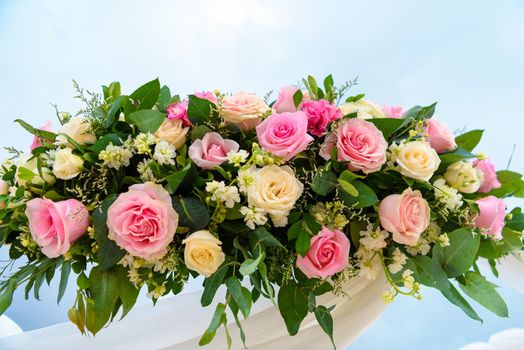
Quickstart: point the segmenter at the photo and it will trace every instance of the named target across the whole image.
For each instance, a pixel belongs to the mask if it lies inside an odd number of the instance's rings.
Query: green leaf
[[[253,232],[253,236],[256,240],[255,244],[260,244],[266,247],[279,247],[285,249],[285,248],[264,226],[258,226]]]
[[[257,268],[260,263],[265,257],[265,253],[263,252],[255,259],[246,259],[242,264],[239,269],[239,271],[243,276],[247,276],[255,272]]]
[[[27,131],[33,135],[38,136],[42,138],[47,140],[54,141],[56,137],[55,133],[35,128],[26,122],[20,119],[16,119],[14,122],[19,124],[20,125]]]
[[[210,218],[209,212],[207,206],[201,202],[199,198],[194,196],[190,196],[186,197],[177,197],[173,198],[173,206],[175,210],[179,215],[179,226],[185,227],[189,228],[189,231],[194,232],[202,229],[206,227],[209,222]]]
[[[440,245],[435,245],[433,249],[433,256],[440,264],[450,278],[460,276],[470,269],[476,259],[480,243],[480,235],[473,236],[472,231],[466,228],[461,228],[447,234],[451,245],[442,248]]]
[[[333,335],[333,320],[330,311],[324,306],[319,306],[315,309],[314,313],[317,321],[326,334],[328,335],[331,341],[334,348],[336,350],[336,346],[334,342]]]
[[[366,176],[359,175],[352,172],[348,170],[343,170],[339,177],[339,178],[345,181],[350,183],[357,179],[364,179],[365,177]]]
[[[502,170],[497,172],[497,177],[500,182],[502,186],[498,189],[494,189],[488,194],[501,198],[509,196],[512,196],[520,198],[524,198],[524,182],[521,174],[512,171],[506,170]]]
[[[218,289],[222,283],[229,269],[230,265],[225,262],[215,273],[205,279],[204,284],[204,290],[201,297],[201,305],[204,307],[210,305]]]
[[[452,303],[460,308],[471,318],[478,321],[482,322],[482,320],[471,306],[450,282],[447,289],[441,291],[442,294]]]
[[[330,171],[320,170],[315,175],[312,180],[311,189],[318,194],[322,196],[325,196],[332,192],[336,186],[337,182],[337,177],[334,172]]]
[[[170,175],[165,178],[168,184],[167,189],[170,194],[175,193],[178,188],[190,170],[193,166],[191,162],[190,164],[188,164],[182,169]]]
[[[299,220],[292,225],[291,226],[288,230],[287,235],[289,241],[296,239],[303,230],[303,224],[304,224],[303,220]]]
[[[105,128],[110,128],[117,119],[117,113],[125,106],[129,99],[129,97],[124,95],[120,96],[119,96],[112,102],[108,112],[107,117],[105,124]]]
[[[194,95],[188,95],[188,107],[187,114],[188,118],[193,125],[203,124],[211,118],[213,114],[214,109],[217,107],[211,102],[209,100],[200,98]]]
[[[484,130],[473,130],[458,136],[455,140],[458,146],[459,147],[467,151],[471,152],[478,145],[482,138]]]
[[[512,230],[520,232],[524,231],[524,213],[522,213],[520,208],[515,208],[511,213],[511,217],[510,219],[506,221],[505,227]]]
[[[116,146],[121,146],[122,142],[120,138],[117,134],[107,134],[101,138],[94,144],[87,149],[98,154],[99,153],[103,150],[111,143]]]
[[[219,303],[216,308],[213,317],[209,326],[199,341],[199,346],[203,346],[209,344],[213,340],[220,325],[224,323],[226,319],[226,313],[225,315],[226,306],[225,304]]]
[[[171,93],[169,87],[168,87],[164,85],[161,89],[159,95],[157,103],[159,111],[165,111],[166,107],[170,104],[171,98]]]
[[[136,125],[139,130],[144,133],[153,133],[157,131],[166,117],[165,113],[160,112],[155,110],[142,110],[132,113],[126,117],[126,122]]]
[[[143,85],[133,92],[129,97],[135,102],[135,106],[136,110],[144,110],[151,109],[156,103],[160,93],[160,83],[158,78]]]
[[[201,139],[208,133],[213,131],[207,126],[205,125],[198,125],[194,127],[193,127],[191,131],[191,140],[194,141],[198,139]]]
[[[251,295],[248,289],[242,286],[239,281],[237,277],[232,276],[226,281],[226,285],[229,292],[235,302],[238,306],[244,317],[246,320],[249,316],[252,304]]]
[[[461,288],[468,296],[500,317],[508,317],[509,314],[507,305],[496,290],[494,285],[488,281],[487,281],[485,277],[476,272],[472,272],[470,271],[465,274],[463,281],[459,284]]]
[[[8,309],[12,302],[13,296],[13,294],[16,288],[17,282],[16,284],[16,279],[10,279],[7,285],[7,286],[0,295],[0,315],[1,315]]]
[[[310,214],[307,214],[307,212],[304,216],[304,222],[306,223],[307,229],[309,229],[311,235],[315,235],[321,230],[322,226],[322,225],[318,223],[314,217]]]
[[[350,96],[344,101],[347,103],[357,102],[358,101],[364,97],[365,97],[365,94],[358,94],[354,96]]]
[[[388,139],[394,132],[400,128],[404,121],[403,119],[387,118],[376,118],[372,119],[367,120],[374,124],[382,133],[385,139]]]
[[[379,202],[379,200],[375,192],[371,188],[361,181],[355,180],[352,184],[358,193],[356,196],[349,196],[342,191],[339,195],[346,205],[351,206],[356,205],[356,207],[361,208],[371,207],[372,206]]]
[[[61,267],[61,275],[59,285],[57,300],[57,304],[59,304],[66,290],[69,276],[71,271],[71,263],[67,262],[64,262]]]
[[[458,148],[454,151],[449,153],[445,153],[440,155],[439,156],[441,160],[441,163],[439,167],[439,171],[445,171],[449,165],[450,165],[458,161],[460,161],[466,159],[474,158],[477,156],[466,150],[461,148]]]
[[[358,190],[350,183],[346,181],[339,178],[338,181],[338,182],[341,187],[343,191],[350,195],[354,197],[358,196]]]
[[[293,98],[294,105],[297,109],[303,99],[303,94],[301,90],[299,89],[294,93]]]
[[[288,331],[290,335],[297,335],[301,323],[308,313],[308,297],[298,286],[294,281],[291,281],[281,287],[278,294],[278,306],[281,314],[285,322]]]
[[[93,225],[95,230],[95,239],[98,244],[97,258],[100,268],[104,269],[108,269],[116,265],[124,256],[126,252],[118,247],[115,242],[108,238],[108,230],[106,222],[107,220],[107,211],[116,199],[115,194],[106,198],[98,208],[92,214]]]
[[[309,252],[311,239],[309,234],[306,230],[302,230],[299,234],[297,239],[295,243],[295,248],[298,254],[303,257]]]

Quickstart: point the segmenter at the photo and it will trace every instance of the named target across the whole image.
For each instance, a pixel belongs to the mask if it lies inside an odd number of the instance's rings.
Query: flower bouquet
[[[15,121],[35,137],[28,153],[9,148],[12,157],[2,164],[0,187],[0,245],[9,246],[10,260],[1,271],[0,314],[10,306],[14,291],[24,285],[26,299],[31,291],[38,300],[41,285],[59,275],[58,302],[64,294],[71,272],[77,277],[77,297],[67,316],[82,332],[97,333],[117,316],[125,316],[133,307],[140,290],[145,287],[154,303],[161,296],[180,293],[190,277],[203,276],[202,307],[210,306],[219,287],[226,288],[225,300],[218,301],[211,323],[200,340],[200,346],[210,343],[221,325],[227,328],[227,315],[232,315],[245,342],[241,318],[248,318],[253,303],[262,297],[272,300],[279,309],[289,334],[295,335],[307,313],[313,313],[321,327],[333,341],[333,321],[330,313],[336,305],[318,305],[315,298],[326,293],[346,295],[345,283],[356,276],[372,279],[384,273],[390,286],[383,293],[384,302],[391,302],[399,293],[421,299],[420,285],[434,287],[473,319],[481,320],[463,294],[501,317],[509,316],[507,307],[494,286],[478,270],[477,259],[486,258],[496,276],[496,259],[523,249],[524,215],[518,207],[507,213],[504,198],[524,196],[522,175],[505,169],[497,172],[487,155],[473,152],[484,131],[473,130],[455,137],[445,125],[434,117],[435,104],[405,110],[401,107],[377,106],[360,94],[347,97],[356,80],[335,87],[332,76],[325,77],[321,87],[311,75],[297,86],[282,87],[275,102],[247,93],[198,92],[182,99],[154,79],[126,96],[117,82],[104,87],[101,95],[74,86],[85,106],[75,115],[56,111],[61,126],[54,130],[50,123],[38,129],[21,120]],[[24,258],[22,267],[12,272],[13,261]]]

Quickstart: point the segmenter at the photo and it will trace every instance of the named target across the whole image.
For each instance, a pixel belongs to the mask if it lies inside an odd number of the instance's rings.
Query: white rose
[[[481,185],[483,180],[483,173],[479,170],[474,167],[471,163],[463,161],[459,161],[454,163],[449,166],[444,174],[446,181],[450,186],[464,193],[472,193],[477,192]]]
[[[439,166],[441,161],[437,153],[430,145],[430,144],[424,141],[413,141],[401,146],[397,154],[394,158],[398,166],[398,169],[402,175],[423,181],[429,181]]]
[[[24,155],[19,158],[17,165],[17,169],[15,175],[16,183],[20,186],[28,187],[30,185],[35,185],[40,186],[47,182],[51,185],[55,183],[56,179],[49,168],[41,166],[39,171],[38,163],[38,159],[30,155]]]
[[[81,145],[92,144],[96,143],[96,136],[92,133],[92,129],[91,125],[88,120],[83,117],[73,117],[65,124],[59,129],[59,134],[65,134],[75,141]],[[72,148],[73,147],[69,142],[67,138],[63,135],[58,135],[56,143],[60,145],[65,145]]]
[[[55,156],[55,160],[53,166],[53,174],[58,178],[64,180],[69,180],[77,176],[83,169],[83,159],[78,156],[73,154],[71,149],[67,148],[64,148],[57,151]]]
[[[207,230],[203,230],[192,233],[182,243],[185,244],[184,255],[184,260],[187,267],[192,270],[206,277],[210,276],[218,269],[225,259],[225,255],[222,250],[221,247],[222,242],[215,237]]]
[[[185,144],[186,140],[186,136],[189,130],[189,127],[183,127],[183,121],[180,119],[168,119],[166,118],[161,125],[159,129],[155,132],[155,136],[159,139],[167,142],[173,146],[177,149],[181,148]]]
[[[254,183],[248,187],[248,198],[249,206],[261,209],[270,214],[274,225],[281,228],[287,224],[287,217],[303,191],[303,184],[296,178],[292,169],[287,166],[280,166],[270,165],[262,168],[254,173]]]
[[[361,119],[382,118],[386,117],[379,106],[372,102],[362,99],[355,102],[349,102],[339,106],[344,115],[350,114],[356,112],[357,112],[357,117]]]
[[[243,130],[250,130],[260,123],[261,116],[269,110],[269,106],[264,101],[264,100],[252,93],[240,92],[230,96],[224,96],[222,103],[220,113],[226,123],[235,124]]]

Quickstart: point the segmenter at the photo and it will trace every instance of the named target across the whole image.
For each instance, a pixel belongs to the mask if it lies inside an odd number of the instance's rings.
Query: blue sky
[[[524,86],[524,2],[518,1],[446,1],[432,2],[410,1],[254,1],[250,0],[180,1],[0,1],[0,80],[2,144],[26,149],[31,139],[11,120],[22,117],[35,126],[55,117],[50,103],[56,103],[63,110],[75,111],[79,105],[73,98],[71,79],[76,79],[86,88],[96,91],[101,84],[119,80],[127,91],[157,76],[174,91],[183,94],[198,90],[219,88],[225,91],[247,90],[262,94],[294,82],[308,74],[322,76],[332,73],[338,83],[358,75],[360,84],[354,90],[379,103],[410,105],[438,102],[437,116],[456,130],[479,128],[487,130],[479,149],[491,155],[498,168],[505,168],[515,144],[512,169],[524,172],[523,112]],[[432,291],[426,291],[424,302],[400,298],[384,315],[351,349],[384,348],[388,343],[390,349],[453,349],[470,341],[486,339],[490,333],[506,328],[524,325],[524,297],[502,285],[501,291],[513,312],[510,319],[500,320],[484,312],[485,322],[481,325],[468,319]],[[56,288],[45,291],[42,302],[16,300],[8,314],[27,329],[65,320],[65,311],[71,302],[71,294],[60,309],[54,304]],[[523,205],[522,201],[513,201],[509,205]]]

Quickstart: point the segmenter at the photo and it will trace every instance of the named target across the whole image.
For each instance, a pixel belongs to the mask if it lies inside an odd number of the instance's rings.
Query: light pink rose
[[[201,92],[196,92],[193,94],[199,98],[204,99],[205,99],[215,104],[217,103],[217,98],[213,92],[209,91],[203,91]]]
[[[405,113],[403,106],[391,106],[384,104],[381,108],[382,111],[387,118],[402,119]]]
[[[430,221],[430,208],[427,201],[421,195],[420,191],[413,191],[410,187],[401,194],[396,194],[390,195],[383,199],[379,206],[379,215],[381,226],[386,230],[393,234],[393,240],[398,243],[412,246],[416,245],[423,231],[428,228]]]
[[[215,132],[209,132],[201,139],[197,139],[189,148],[188,152],[189,156],[196,165],[204,169],[208,169],[221,164],[227,160],[227,153],[231,151],[235,152],[239,150],[239,144],[233,140],[223,139],[221,135]]]
[[[42,146],[47,140],[43,139],[43,138],[38,136],[34,136],[33,141],[30,147],[31,152],[32,151],[37,148]],[[49,120],[48,122],[39,128],[38,129],[40,130],[52,132],[52,124]]]
[[[279,114],[273,114],[256,127],[257,134],[260,145],[264,150],[282,158],[287,161],[291,159],[296,155],[306,149],[309,143],[313,141],[313,137],[307,134],[307,127],[308,121],[305,112],[287,112]]]
[[[338,153],[338,160],[348,162],[348,169],[355,171],[361,170],[366,173],[370,173],[378,171],[386,161],[386,152],[388,145],[381,132],[373,123],[357,118],[347,120],[334,132],[328,135],[320,150],[320,154],[325,160],[330,159],[332,148],[336,145]]]
[[[343,115],[342,111],[335,105],[324,99],[316,101],[312,100],[303,101],[301,108],[302,111],[306,113],[308,120],[308,130],[311,134],[321,137],[326,131],[327,125],[331,122],[338,119],[342,117]]]
[[[493,163],[488,158],[483,160],[475,160],[472,165],[483,174],[483,179],[480,187],[478,191],[482,193],[487,193],[494,189],[500,188],[501,184],[498,180],[495,167]]]
[[[504,226],[505,212],[505,204],[503,200],[493,196],[488,196],[486,197],[475,201],[480,211],[479,215],[475,219],[475,226],[481,229],[484,234],[491,236],[495,239],[502,239],[502,230]]]
[[[350,247],[350,241],[340,230],[333,230],[323,227],[321,231],[315,236],[311,238],[309,251],[305,257],[298,256],[296,264],[299,269],[309,278],[327,278],[341,271],[348,266],[348,262]]]
[[[277,113],[292,112],[298,111],[294,103],[294,94],[298,91],[298,87],[294,86],[287,86],[279,89],[279,95],[276,102],[273,106],[273,108]]]
[[[130,186],[128,192],[122,193],[110,207],[107,214],[107,224],[109,231],[108,238],[115,241],[117,245],[132,255],[149,260],[160,258],[166,254],[168,245],[172,242],[178,223],[178,213],[173,209],[171,197],[167,191],[160,185],[149,182]]]
[[[251,130],[259,124],[263,115],[270,110],[269,106],[265,103],[263,99],[254,94],[245,92],[239,92],[231,96],[225,96],[223,99],[220,114],[226,123],[236,125],[243,130]]]
[[[453,133],[450,130],[447,125],[441,122],[435,118],[431,118],[427,120],[427,124],[426,131],[428,135],[428,142],[430,143],[431,147],[435,149],[438,153],[442,153],[453,150],[457,147]]]
[[[187,116],[188,102],[189,101],[185,100],[184,101],[176,103],[170,104],[170,105],[166,107],[167,118],[169,119],[182,120],[184,125],[182,126],[187,127],[192,125],[190,121]]]
[[[85,233],[89,225],[89,213],[86,207],[79,201],[75,199],[70,199],[58,202],[54,202],[48,199],[36,198],[27,202],[25,213],[28,218],[30,231],[32,236],[35,241],[41,248],[43,254],[50,258],[55,258],[68,252],[72,243],[73,243]]]

